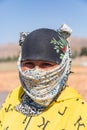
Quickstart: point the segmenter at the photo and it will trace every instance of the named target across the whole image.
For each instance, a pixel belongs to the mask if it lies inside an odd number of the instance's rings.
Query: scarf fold
[[[47,106],[55,99],[56,95],[57,97],[58,95],[65,85],[66,82],[68,78],[69,72],[70,74],[71,62],[70,49],[67,45],[67,50],[62,61],[60,65],[57,65],[59,66],[53,69],[48,71],[44,71],[39,69],[31,69],[24,71],[21,70],[21,54],[18,61],[18,65],[20,80],[23,88],[27,95],[35,102],[42,106],[48,107]]]
[[[34,116],[40,114],[45,108],[45,107],[40,105],[35,102],[30,98],[29,97],[29,96],[25,93],[22,98],[22,99],[21,103],[16,106],[15,105],[15,110],[27,116]]]

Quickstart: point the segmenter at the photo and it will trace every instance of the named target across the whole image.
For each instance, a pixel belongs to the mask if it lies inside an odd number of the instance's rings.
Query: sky
[[[72,36],[83,37],[87,37],[87,0],[0,0],[0,44],[11,43],[18,43],[20,34],[20,32],[30,32],[39,28],[48,28],[57,30],[61,25],[65,23],[71,27],[73,31],[72,34]]]

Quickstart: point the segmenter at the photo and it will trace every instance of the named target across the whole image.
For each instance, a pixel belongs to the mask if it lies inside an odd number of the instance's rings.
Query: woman
[[[20,76],[21,87],[16,88],[7,98],[0,112],[0,129],[3,130],[87,130],[87,115],[86,117],[87,109],[87,104],[76,91],[67,85],[66,86],[66,82],[70,73],[71,63],[71,52],[69,44],[67,40],[65,39],[71,34],[60,30],[64,28],[62,28],[58,31],[56,31],[51,29],[41,28],[43,29],[38,29],[34,31],[27,35],[20,40],[21,50],[18,62],[19,78]]]

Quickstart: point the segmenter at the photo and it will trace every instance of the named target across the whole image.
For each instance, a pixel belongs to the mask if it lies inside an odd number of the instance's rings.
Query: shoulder
[[[82,113],[86,114],[87,112],[87,103],[76,90],[70,87],[66,87],[61,93],[58,98],[57,101],[57,103],[59,103],[67,107],[68,108],[70,108],[70,110],[73,110],[77,112],[78,113]]]
[[[9,93],[8,97],[11,98],[16,98],[14,99],[19,98],[20,99],[24,92],[23,88],[20,86],[14,89],[14,90]]]
[[[82,99],[81,95],[73,88],[69,86],[66,86],[63,91],[62,90],[58,98],[57,97],[57,101],[64,101],[62,100],[66,101],[67,100],[79,98]]]
[[[87,103],[80,95],[76,90],[70,87],[66,87],[65,90],[63,90],[57,100],[57,102],[55,106],[55,107],[58,106],[57,108],[58,114],[62,117],[60,118],[64,117],[66,121],[67,119],[66,120],[67,117],[69,121],[69,118],[71,123],[72,121],[72,126],[74,123],[75,127],[78,127],[79,124],[82,124],[84,129],[86,127],[87,130]]]
[[[8,95],[5,101],[2,106],[3,107],[7,105],[8,104],[12,104],[13,106],[21,101],[21,98],[24,92],[22,88],[23,87],[18,87],[16,88],[8,94]]]

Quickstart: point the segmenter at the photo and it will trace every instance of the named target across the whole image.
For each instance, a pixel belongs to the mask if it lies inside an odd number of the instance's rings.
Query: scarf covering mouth
[[[71,50],[69,44],[66,39],[64,39],[62,35],[60,33],[53,30],[47,29],[40,29],[32,32],[26,37],[21,47],[21,52],[18,61],[18,67],[20,80],[26,96],[25,97],[24,95],[22,101],[15,109],[23,113],[27,113],[27,115],[34,115],[39,114],[53,102],[59,95],[61,91],[65,88],[66,84],[66,82],[70,73],[71,65]],[[30,69],[23,71],[22,72],[21,65],[21,61],[25,61],[26,60],[40,60],[57,63],[59,65],[55,68],[47,71],[39,69]],[[25,101],[29,99],[29,102]],[[27,111],[26,108],[26,104],[27,106]],[[27,96],[28,98],[24,98]],[[36,109],[35,107],[36,105]]]
[[[70,72],[71,61],[70,54],[70,50],[68,46],[67,45],[67,50],[63,59],[60,65],[57,65],[59,66],[53,69],[48,71],[44,71],[39,69],[31,69],[24,71],[21,70],[21,53],[18,61],[18,67],[20,80],[23,88],[25,92],[32,100],[40,105],[45,106],[45,107],[49,105],[55,98],[58,95],[65,85],[66,82],[68,78],[68,76]]]

